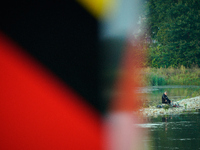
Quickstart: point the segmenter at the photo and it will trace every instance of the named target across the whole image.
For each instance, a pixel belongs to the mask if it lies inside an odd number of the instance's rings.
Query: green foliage
[[[165,85],[166,83],[165,78],[156,74],[153,73],[149,75],[148,78],[150,85],[156,86],[161,85]]]
[[[189,68],[187,69],[183,66],[179,67],[181,68],[175,68],[171,67],[167,68],[146,68],[143,70],[144,74],[146,85],[156,86],[163,85],[200,85],[200,68]]]
[[[187,108],[187,104],[184,104],[185,108],[186,110]]]
[[[164,108],[166,110],[170,109],[169,108],[169,105],[164,105],[163,109]]]
[[[151,42],[148,50],[149,54],[148,59],[148,64],[150,67],[154,67],[158,68],[163,67],[163,68],[172,66],[173,67],[179,67],[182,65],[186,67],[192,67],[192,65],[196,65],[200,66],[200,23],[200,0],[169,0],[165,1],[161,0],[150,0],[146,3],[149,9],[146,12],[146,20],[149,27],[149,33],[151,38]]]

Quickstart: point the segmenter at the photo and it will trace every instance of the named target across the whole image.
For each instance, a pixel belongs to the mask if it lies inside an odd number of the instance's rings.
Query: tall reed
[[[146,83],[146,85],[156,86],[163,85],[200,85],[200,68],[196,67],[190,68],[185,68],[184,66],[180,66],[180,68],[175,68],[171,67],[167,68],[146,68],[143,70],[145,78],[144,79]]]

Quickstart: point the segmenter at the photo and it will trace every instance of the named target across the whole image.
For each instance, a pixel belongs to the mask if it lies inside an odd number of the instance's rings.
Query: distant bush
[[[150,85],[156,86],[161,85],[165,85],[166,83],[165,78],[156,74],[152,74],[154,73],[150,74],[148,78]]]

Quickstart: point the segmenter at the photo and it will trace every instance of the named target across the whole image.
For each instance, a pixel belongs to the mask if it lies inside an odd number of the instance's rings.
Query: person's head
[[[167,91],[165,91],[164,94],[167,95]]]

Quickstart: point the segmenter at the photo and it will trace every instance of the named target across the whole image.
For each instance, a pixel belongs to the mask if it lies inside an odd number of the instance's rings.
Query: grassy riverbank
[[[145,80],[147,85],[151,86],[166,85],[200,85],[200,68],[196,67],[192,68],[186,68],[183,66],[179,67],[181,68],[171,68],[173,67],[167,68],[145,68],[143,71],[145,75],[144,76]]]

